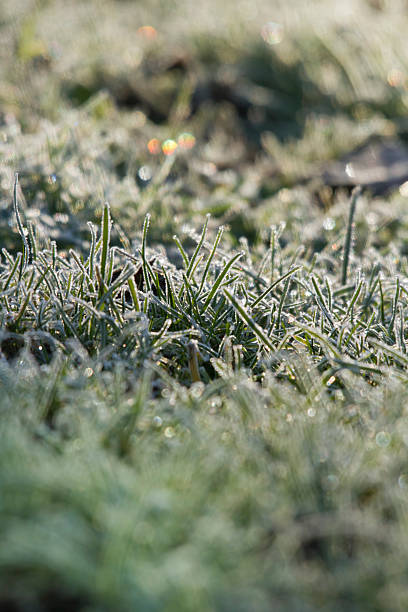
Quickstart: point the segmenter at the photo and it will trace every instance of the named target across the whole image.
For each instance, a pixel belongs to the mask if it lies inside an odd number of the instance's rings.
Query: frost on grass
[[[406,141],[406,9],[401,2],[355,1],[315,3],[247,2],[164,3],[70,2],[36,3],[19,0],[4,8],[1,21],[0,74],[0,414],[0,609],[15,611],[218,611],[407,610],[407,515],[407,246],[406,188],[375,198],[367,189],[350,197],[353,151],[373,151],[369,143]],[[321,181],[323,170],[338,167],[350,180]]]

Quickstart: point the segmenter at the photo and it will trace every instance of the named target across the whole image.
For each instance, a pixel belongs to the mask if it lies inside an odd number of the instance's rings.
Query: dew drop
[[[351,163],[347,163],[345,167],[345,172],[349,178],[355,178],[356,174],[353,166]]]
[[[151,180],[152,176],[152,172],[150,168],[150,167],[145,165],[145,166],[140,167],[139,172],[138,170],[138,175],[141,180],[147,182]]]
[[[331,217],[327,217],[323,222],[323,226],[325,230],[330,231],[334,229],[335,227],[335,220]]]
[[[381,431],[376,434],[375,440],[377,445],[381,448],[385,448],[390,444],[391,440],[391,436],[388,432],[384,431]]]
[[[211,399],[210,404],[211,408],[215,409],[220,408],[222,404],[222,400],[221,399],[219,396],[216,396]]]
[[[203,392],[205,387],[203,383],[201,382],[195,382],[191,387],[190,389],[190,393],[193,399],[199,399],[201,396]]]

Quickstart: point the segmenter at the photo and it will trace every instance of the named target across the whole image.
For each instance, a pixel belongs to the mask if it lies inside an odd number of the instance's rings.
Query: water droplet
[[[308,417],[313,418],[316,414],[316,410],[313,408],[309,408],[307,411],[307,413]]]
[[[355,178],[356,174],[353,166],[351,163],[347,163],[345,167],[345,172],[349,178]]]
[[[164,432],[165,437],[169,439],[173,438],[175,435],[175,429],[172,427],[166,427],[166,428]]]
[[[190,393],[193,399],[199,399],[201,396],[203,392],[205,387],[204,383],[200,382],[196,382],[191,386],[190,391]]]
[[[139,178],[143,181],[147,182],[151,180],[152,176],[152,172],[149,166],[143,166],[139,169],[138,174]]]
[[[94,374],[94,372],[92,368],[89,367],[84,370],[84,372],[85,376],[89,378],[90,377]]]
[[[325,230],[330,231],[334,229],[335,227],[335,220],[331,217],[327,217],[323,222],[323,226]]]
[[[55,184],[57,180],[57,176],[55,174],[51,174],[48,179],[48,182],[51,184]]]
[[[385,448],[390,444],[391,440],[391,436],[388,432],[384,431],[381,431],[376,434],[375,440],[377,445],[381,448]]]
[[[157,416],[154,416],[152,420],[152,425],[153,423],[154,427],[159,428],[162,426],[163,421],[161,417]]]
[[[210,402],[210,406],[215,409],[220,408],[222,404],[222,401],[220,397],[218,396],[216,396],[212,398]]]

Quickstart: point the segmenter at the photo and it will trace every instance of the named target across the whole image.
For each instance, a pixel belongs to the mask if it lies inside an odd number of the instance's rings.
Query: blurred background
[[[361,182],[374,195],[390,194],[397,199],[396,215],[408,195],[407,117],[408,89],[407,1],[403,0],[258,0],[192,1],[60,0],[2,0],[0,7],[0,214],[7,223],[14,171],[20,171],[22,194],[31,205],[25,213],[38,221],[39,236],[57,238],[61,245],[84,244],[87,219],[98,219],[102,200],[109,200],[123,229],[133,237],[147,211],[153,215],[152,238],[166,244],[176,229],[188,230],[202,222],[203,214],[211,213],[214,225],[226,224],[232,243],[242,236],[254,243],[263,239],[263,228],[281,220],[283,205],[291,226],[307,207],[312,224],[304,236],[317,250],[327,241],[315,224],[322,211],[334,211],[322,232],[333,230],[336,219],[337,194]],[[16,235],[4,230],[1,237],[12,249]]]

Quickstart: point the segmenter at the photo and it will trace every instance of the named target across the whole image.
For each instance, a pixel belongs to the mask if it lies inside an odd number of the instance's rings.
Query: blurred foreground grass
[[[397,143],[403,153],[407,135],[407,5],[402,1],[223,2],[68,2],[0,2],[0,239],[3,250],[0,266],[0,611],[113,611],[406,611],[408,570],[407,281],[408,230],[405,183],[375,198],[368,189],[350,205],[350,184],[325,184],[324,171],[329,163],[372,141]]]

